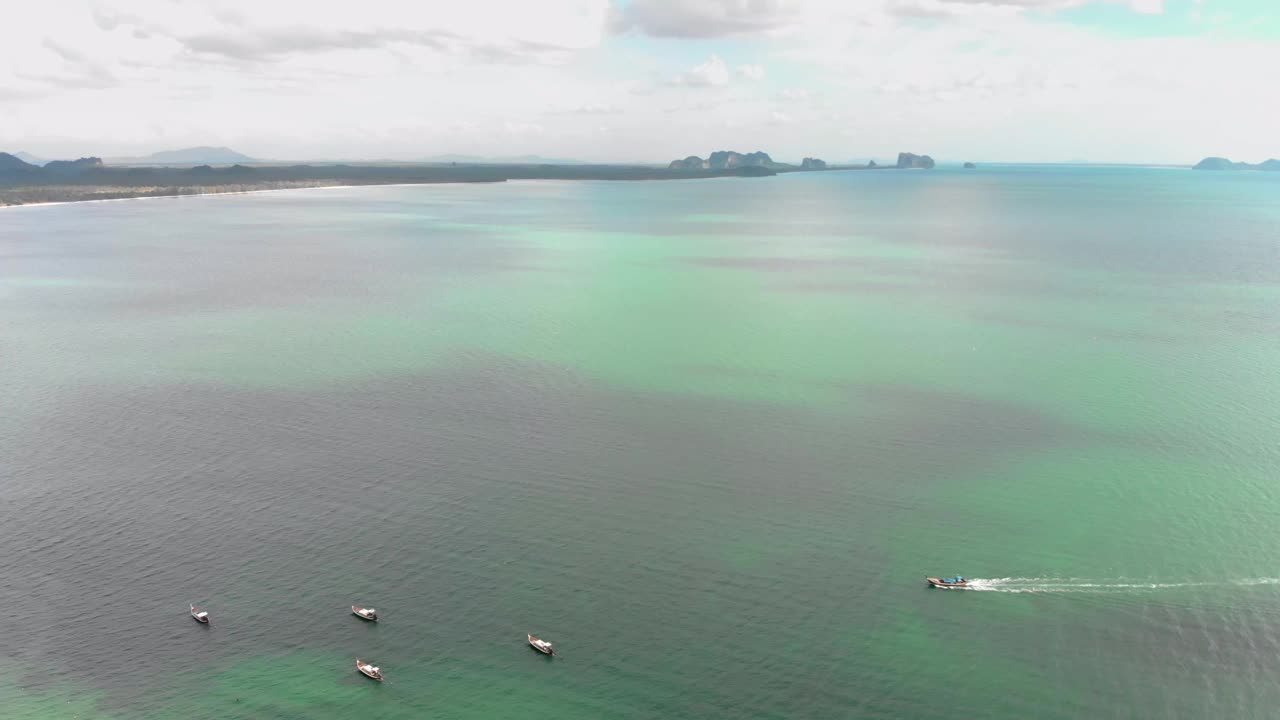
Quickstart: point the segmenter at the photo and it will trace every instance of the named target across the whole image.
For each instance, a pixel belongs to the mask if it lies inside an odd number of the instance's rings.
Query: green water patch
[[[305,304],[177,315],[132,325],[132,333],[155,340],[103,358],[102,366],[132,377],[301,389],[416,374],[490,355],[569,368],[591,379],[631,390],[866,411],[849,390],[866,385],[899,385],[973,394],[1025,406],[1108,431],[1186,424],[1194,417],[1167,385],[1207,371],[1187,347],[1204,336],[1175,311],[1187,307],[1122,276],[1056,269],[1050,290],[1033,292],[1019,278],[1011,290],[1000,284],[1044,269],[978,252],[854,238],[820,236],[782,239],[535,230],[456,223],[459,229],[526,248],[538,270],[421,279],[417,288],[402,278],[365,301],[315,299]],[[1227,335],[1202,355],[1226,371],[1243,363],[1258,367],[1266,339]],[[1271,295],[1209,289],[1197,298],[1211,305],[1228,302],[1241,312],[1263,308]],[[852,278],[871,289],[827,291]],[[795,293],[779,285],[807,282],[820,290]],[[882,293],[873,284],[885,282],[907,288]],[[1096,287],[1110,287],[1109,295],[1090,296]],[[937,273],[967,267],[960,276]]]
[[[417,696],[411,683],[404,683],[410,692],[408,699],[403,690],[397,694],[389,683],[378,683],[359,674],[354,667],[354,659],[313,651],[301,651],[281,656],[250,656],[206,677],[201,691],[186,699],[176,699],[154,713],[155,718],[170,716],[179,711],[186,717],[207,718],[232,716],[250,718],[320,718],[365,716],[395,718],[419,717],[410,698]]]
[[[607,702],[588,689],[575,687],[572,659],[548,659],[521,652],[522,667],[497,667],[446,657],[393,664],[370,657],[367,661],[380,662],[386,679],[380,683],[357,673],[353,658],[318,651],[299,651],[283,655],[248,657],[222,670],[206,675],[202,689],[183,697],[174,696],[133,717],[151,717],[311,719],[370,717],[390,719],[431,717],[470,718],[514,717],[553,718],[636,717],[616,700]]]
[[[1280,550],[1280,533],[1275,529],[1265,466],[1226,466],[1217,459],[1128,448],[1093,447],[1027,456],[998,464],[982,476],[965,478],[937,488],[910,522],[897,532],[894,546],[898,564],[918,567],[945,557],[947,573],[954,567],[972,577],[1047,579],[1044,583],[1027,582],[1027,588],[1087,592],[1092,583],[1099,591],[1141,589],[1143,585],[1220,584],[1225,587],[1250,579],[1275,576],[1270,559]]]
[[[0,715],[9,720],[123,720],[124,716],[106,711],[102,704],[106,694],[80,686],[68,679],[50,679],[53,668],[35,666],[7,658],[0,661]]]
[[[854,628],[847,633],[852,648],[864,655],[867,667],[893,668],[908,663],[911,670],[904,674],[871,675],[863,694],[863,705],[870,716],[900,716],[904,705],[915,709],[904,711],[915,716],[932,716],[945,707],[978,708],[991,715],[1060,718],[1078,717],[1070,693],[1057,686],[1043,656],[1039,662],[1026,662],[1022,658],[1035,652],[1006,645],[1016,633],[1008,618],[991,617],[989,626],[973,620],[959,624],[948,621],[945,611],[935,608],[928,612],[890,611],[886,617],[872,625]],[[932,600],[948,600],[952,598],[928,598]]]

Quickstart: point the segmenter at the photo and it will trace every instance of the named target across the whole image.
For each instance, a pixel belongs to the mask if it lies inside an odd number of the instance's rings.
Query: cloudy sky
[[[1192,162],[1212,153],[1253,161],[1280,155],[1280,0],[44,0],[7,13],[0,49],[0,149],[47,156],[124,155],[195,145],[225,145],[261,158],[417,158],[443,153],[495,155],[534,154],[592,160],[657,161],[719,149],[764,150],[785,161],[812,154],[833,161],[892,156],[906,149],[953,161]]]

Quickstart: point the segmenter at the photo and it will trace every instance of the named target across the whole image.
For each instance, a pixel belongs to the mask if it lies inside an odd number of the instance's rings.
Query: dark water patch
[[[154,207],[146,203],[48,208],[16,214],[0,231],[0,247],[29,247],[38,242],[49,254],[27,253],[1,271],[0,278],[55,278],[74,286],[85,279],[93,282],[79,287],[76,299],[88,306],[152,313],[188,312],[192,310],[282,306],[326,300],[392,302],[430,282],[491,273],[515,273],[544,270],[535,247],[473,230],[395,215],[385,217],[386,208],[339,202],[327,205],[320,219],[290,212],[290,204],[226,197],[189,206],[183,220],[196,230],[150,224],[144,220]],[[240,220],[248,209],[256,210],[255,221]],[[126,236],[117,231],[121,223],[135,226]],[[206,241],[211,231],[219,236],[216,242]]]
[[[243,654],[254,656],[309,650],[338,656],[375,649],[401,673],[429,673],[447,658],[511,669],[524,662],[520,632],[540,629],[597,670],[580,670],[573,686],[616,685],[624,706],[661,687],[667,699],[652,700],[654,713],[685,713],[689,696],[745,713],[770,696],[818,712],[843,696],[812,694],[807,677],[845,678],[845,647],[820,641],[833,619],[855,602],[865,622],[884,609],[880,528],[913,509],[909,487],[979,467],[1005,452],[1091,439],[1002,403],[901,388],[845,389],[857,411],[818,413],[717,400],[629,394],[593,385],[568,371],[503,361],[459,371],[313,393],[256,392],[201,386],[87,393],[4,440],[3,510],[1,573],[22,579],[0,590],[0,601],[40,606],[39,618],[0,620],[23,661],[60,666],[67,677],[85,677],[126,705],[168,686],[163,678],[140,676],[126,659],[142,657],[176,675],[194,674]],[[752,638],[758,621],[788,616],[791,636],[761,661]],[[350,602],[374,603],[386,612],[387,625],[365,627],[347,616]],[[186,602],[199,602],[215,616],[208,629],[186,618]],[[685,643],[677,654],[667,654],[653,633]],[[722,668],[710,689],[707,665]]]

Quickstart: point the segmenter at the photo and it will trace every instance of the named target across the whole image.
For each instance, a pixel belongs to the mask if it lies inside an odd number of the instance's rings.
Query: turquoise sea
[[[803,173],[767,178],[656,182],[554,182],[350,188],[0,209],[0,549],[0,716],[7,719],[298,718],[1272,718],[1280,697],[1280,174],[1128,168],[993,166],[964,170]],[[972,591],[927,590],[924,575],[960,573],[977,579]],[[554,640],[561,655],[544,659],[524,645],[526,631]],[[355,656],[380,664],[389,679],[380,685],[355,673]],[[374,626],[349,615],[352,602],[377,606],[384,621]],[[212,613],[209,628],[186,616],[189,601]]]

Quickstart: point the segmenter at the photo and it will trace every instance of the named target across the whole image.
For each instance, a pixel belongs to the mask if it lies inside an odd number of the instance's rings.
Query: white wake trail
[[[1015,593],[1086,593],[1133,592],[1151,590],[1166,590],[1183,588],[1241,586],[1280,585],[1280,578],[1269,578],[1265,577],[1212,581],[1167,582],[1121,578],[1107,580],[1083,578],[1019,577],[999,578],[970,578],[968,589],[976,591]]]

